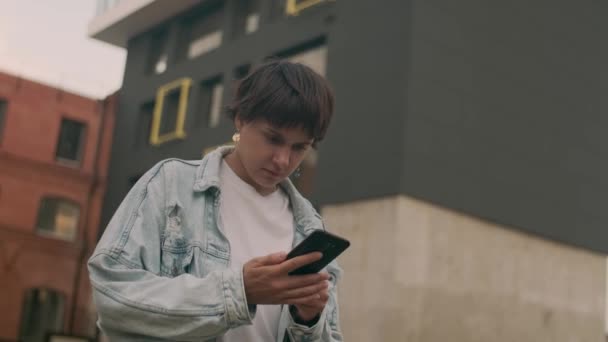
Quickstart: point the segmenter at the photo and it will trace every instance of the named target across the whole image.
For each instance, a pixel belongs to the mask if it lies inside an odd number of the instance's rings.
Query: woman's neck
[[[250,177],[235,150],[234,150],[224,157],[225,161],[235,174],[245,182],[252,186],[261,196],[267,196],[277,190],[276,186],[273,188],[267,188],[263,187],[258,184]]]

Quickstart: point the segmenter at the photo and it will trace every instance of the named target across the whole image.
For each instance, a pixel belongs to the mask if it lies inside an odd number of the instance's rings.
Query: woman
[[[336,284],[340,271],[335,262],[329,265],[326,272],[311,275],[289,276],[290,271],[320,259],[320,252],[286,260],[286,253],[315,229],[324,229],[321,219],[309,202],[300,195],[287,177],[297,169],[309,150],[324,138],[333,113],[333,94],[326,80],[304,65],[281,61],[272,61],[259,67],[241,81],[229,113],[235,124],[234,147],[222,147],[207,155],[202,161],[164,160],[142,176],[115,213],[88,264],[99,316],[99,326],[112,341],[151,341],[166,340],[189,341],[342,341],[339,328]]]

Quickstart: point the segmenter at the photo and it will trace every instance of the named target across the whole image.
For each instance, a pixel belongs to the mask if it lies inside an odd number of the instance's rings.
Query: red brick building
[[[103,100],[94,100],[0,72],[0,285],[0,341],[41,341],[46,332],[53,331],[89,336],[95,336],[94,318],[86,261],[97,240],[100,211],[106,185],[106,177],[117,96],[113,95]]]

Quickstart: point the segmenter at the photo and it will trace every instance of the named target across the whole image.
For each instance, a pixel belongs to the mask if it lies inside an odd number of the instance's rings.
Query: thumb
[[[276,253],[270,254],[262,257],[258,260],[259,264],[266,266],[274,265],[282,263],[285,259],[287,254],[284,252],[278,252]]]

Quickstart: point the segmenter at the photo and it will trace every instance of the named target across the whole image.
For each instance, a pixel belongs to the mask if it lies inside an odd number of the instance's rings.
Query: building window
[[[150,143],[156,146],[175,139],[184,139],[186,136],[184,125],[186,117],[188,100],[191,84],[191,78],[183,78],[174,81],[162,86],[158,90],[155,104],[150,137]]]
[[[192,59],[202,55],[217,48],[221,45],[222,39],[223,34],[221,30],[218,30],[207,34],[204,34],[192,41],[189,46],[188,53],[188,58]]]
[[[42,199],[39,208],[36,229],[39,234],[68,241],[74,241],[76,237],[78,226],[80,210],[79,206],[75,203],[71,201],[59,198],[48,197]]]
[[[235,15],[235,24],[234,33],[236,37],[256,32],[258,30],[260,22],[260,0],[239,0],[237,4]]]
[[[48,289],[30,289],[25,292],[21,317],[20,332],[19,341],[28,342],[34,342],[45,341],[46,334],[52,332],[62,331],[64,323],[65,299],[63,295],[56,291]]]
[[[167,49],[168,43],[168,32],[166,29],[155,33],[151,37],[150,42],[150,46],[148,56],[148,60],[146,69],[147,73],[152,74],[161,74],[165,72],[167,68],[168,64],[168,53]]]
[[[255,13],[251,13],[247,16],[246,20],[245,31],[246,34],[250,34],[255,32],[259,29],[260,14],[256,12]]]
[[[197,115],[196,125],[200,127],[203,121],[207,127],[213,128],[218,127],[221,119],[222,111],[222,106],[224,87],[221,78],[217,78],[201,83],[199,101],[200,101],[199,110],[199,115]]]
[[[4,99],[0,99],[0,143],[1,145],[3,139],[3,135],[6,117],[6,114],[8,106],[8,102]]]
[[[116,6],[121,2],[124,0],[97,0],[96,15],[100,15]]]
[[[187,19],[183,20],[180,36],[182,37],[178,49],[178,54],[181,60],[188,59],[192,59],[200,56],[218,48],[221,44],[223,39],[222,23],[223,11],[223,3],[210,6],[206,6]]]
[[[246,75],[247,76],[251,68],[251,65],[249,64],[245,64],[235,68],[233,75],[234,75],[234,79],[238,81],[239,80],[243,79]]]
[[[152,127],[150,133],[150,144],[157,146],[169,141],[177,139],[186,139],[186,133],[183,126],[186,119],[186,113],[188,109],[188,99],[192,82],[191,78],[182,78],[159,87],[156,96],[156,102],[154,105],[154,116],[152,119]]]
[[[134,143],[135,147],[141,147],[146,146],[150,144],[150,140],[151,134],[154,109],[155,104],[153,100],[142,105],[139,112]]]
[[[61,122],[60,132],[56,150],[56,159],[60,161],[77,162],[81,161],[85,135],[85,124],[74,120],[63,118]]]
[[[162,110],[162,117],[160,122],[160,126],[159,135],[164,135],[169,134],[176,131],[177,121],[178,117],[180,93],[180,88],[177,89],[173,89],[166,94],[164,98],[164,102]]]
[[[322,3],[328,0],[286,0],[285,10],[287,15],[298,15],[302,11]]]
[[[306,65],[313,69],[314,71],[323,76],[327,75],[326,74],[327,56],[327,46],[324,44],[311,48],[305,49],[299,49],[299,51],[285,56],[285,58],[292,62],[299,63]]]
[[[218,126],[220,121],[222,110],[223,84],[219,83],[214,85],[212,89],[211,106],[209,110],[209,120],[208,125],[213,128]]]

